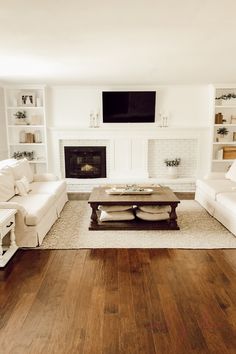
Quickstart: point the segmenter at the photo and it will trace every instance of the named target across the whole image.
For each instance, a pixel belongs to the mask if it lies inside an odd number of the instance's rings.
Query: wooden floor
[[[21,250],[16,258],[8,276],[0,281],[0,354],[74,353],[115,354],[120,353],[131,354],[140,353],[145,354],[162,353],[182,354],[197,353],[236,353],[236,250],[126,250],[105,249],[101,250]]]

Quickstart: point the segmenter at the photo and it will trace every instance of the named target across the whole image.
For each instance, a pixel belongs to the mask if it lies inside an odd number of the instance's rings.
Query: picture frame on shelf
[[[36,100],[35,93],[31,91],[21,91],[18,95],[18,106],[31,107],[37,106],[36,105]]]
[[[231,123],[232,124],[236,124],[236,117],[235,116],[231,116],[230,124]]]
[[[233,132],[233,141],[236,141],[236,132]]]

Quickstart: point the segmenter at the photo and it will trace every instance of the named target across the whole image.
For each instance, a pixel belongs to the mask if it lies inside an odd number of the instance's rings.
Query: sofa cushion
[[[11,203],[12,202],[18,203],[24,207],[27,213],[25,216],[25,221],[26,225],[30,226],[34,226],[38,224],[41,220],[45,214],[47,214],[50,209],[54,207],[54,199],[52,195],[44,194],[33,194],[35,195],[19,196],[15,196],[11,199]]]
[[[198,185],[196,186],[215,200],[218,193],[231,192],[233,192],[236,186],[236,183],[228,179],[221,179],[217,180],[197,180],[196,184]]]
[[[227,209],[232,213],[236,214],[236,192],[230,192],[228,193],[221,193],[216,196],[216,198],[217,202],[223,206],[223,207]]]
[[[235,182],[236,182],[236,160],[235,160],[225,175],[225,178],[229,179]]]
[[[1,169],[0,170],[0,202],[4,202],[9,200],[10,199],[15,195],[14,184],[14,178],[10,168],[6,167],[5,167]]]
[[[19,160],[14,164],[9,167],[12,169],[12,170],[15,180],[18,180],[25,176],[28,180],[30,182],[34,181],[33,180],[33,173],[29,163],[27,159],[23,159]]]
[[[58,197],[65,192],[66,188],[66,182],[63,180],[57,180],[59,181],[40,182],[32,182],[30,185],[30,190],[31,188],[30,195],[35,194],[49,194]]]

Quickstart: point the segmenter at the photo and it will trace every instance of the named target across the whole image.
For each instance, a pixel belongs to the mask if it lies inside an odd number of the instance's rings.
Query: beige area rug
[[[60,217],[46,236],[42,245],[38,248],[45,249],[70,249],[93,248],[172,248],[197,249],[236,248],[236,237],[234,236],[217,221],[208,214],[196,201],[190,200],[183,200],[177,208],[178,221],[181,230],[163,231],[156,230],[138,231],[122,231],[117,230],[113,231],[89,231],[88,228],[91,211],[90,207],[86,201],[69,201],[65,206]]]
[[[89,231],[88,228],[91,211],[90,207],[86,201],[69,201],[65,206],[60,217],[46,236],[42,245],[38,248],[45,249],[69,249],[92,248],[187,248],[191,249],[232,248],[236,248],[236,237],[234,236],[217,221],[208,214],[198,203],[193,200],[183,200],[177,208],[178,222],[181,230],[163,231],[156,230],[140,231]]]

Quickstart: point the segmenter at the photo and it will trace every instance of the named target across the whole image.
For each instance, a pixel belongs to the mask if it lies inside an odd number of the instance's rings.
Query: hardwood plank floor
[[[88,353],[97,354],[112,354],[123,353],[127,354],[206,353],[236,353],[236,250],[182,250],[150,249],[98,249],[96,250],[20,250],[8,276],[0,281],[0,353],[5,354],[54,354]]]

